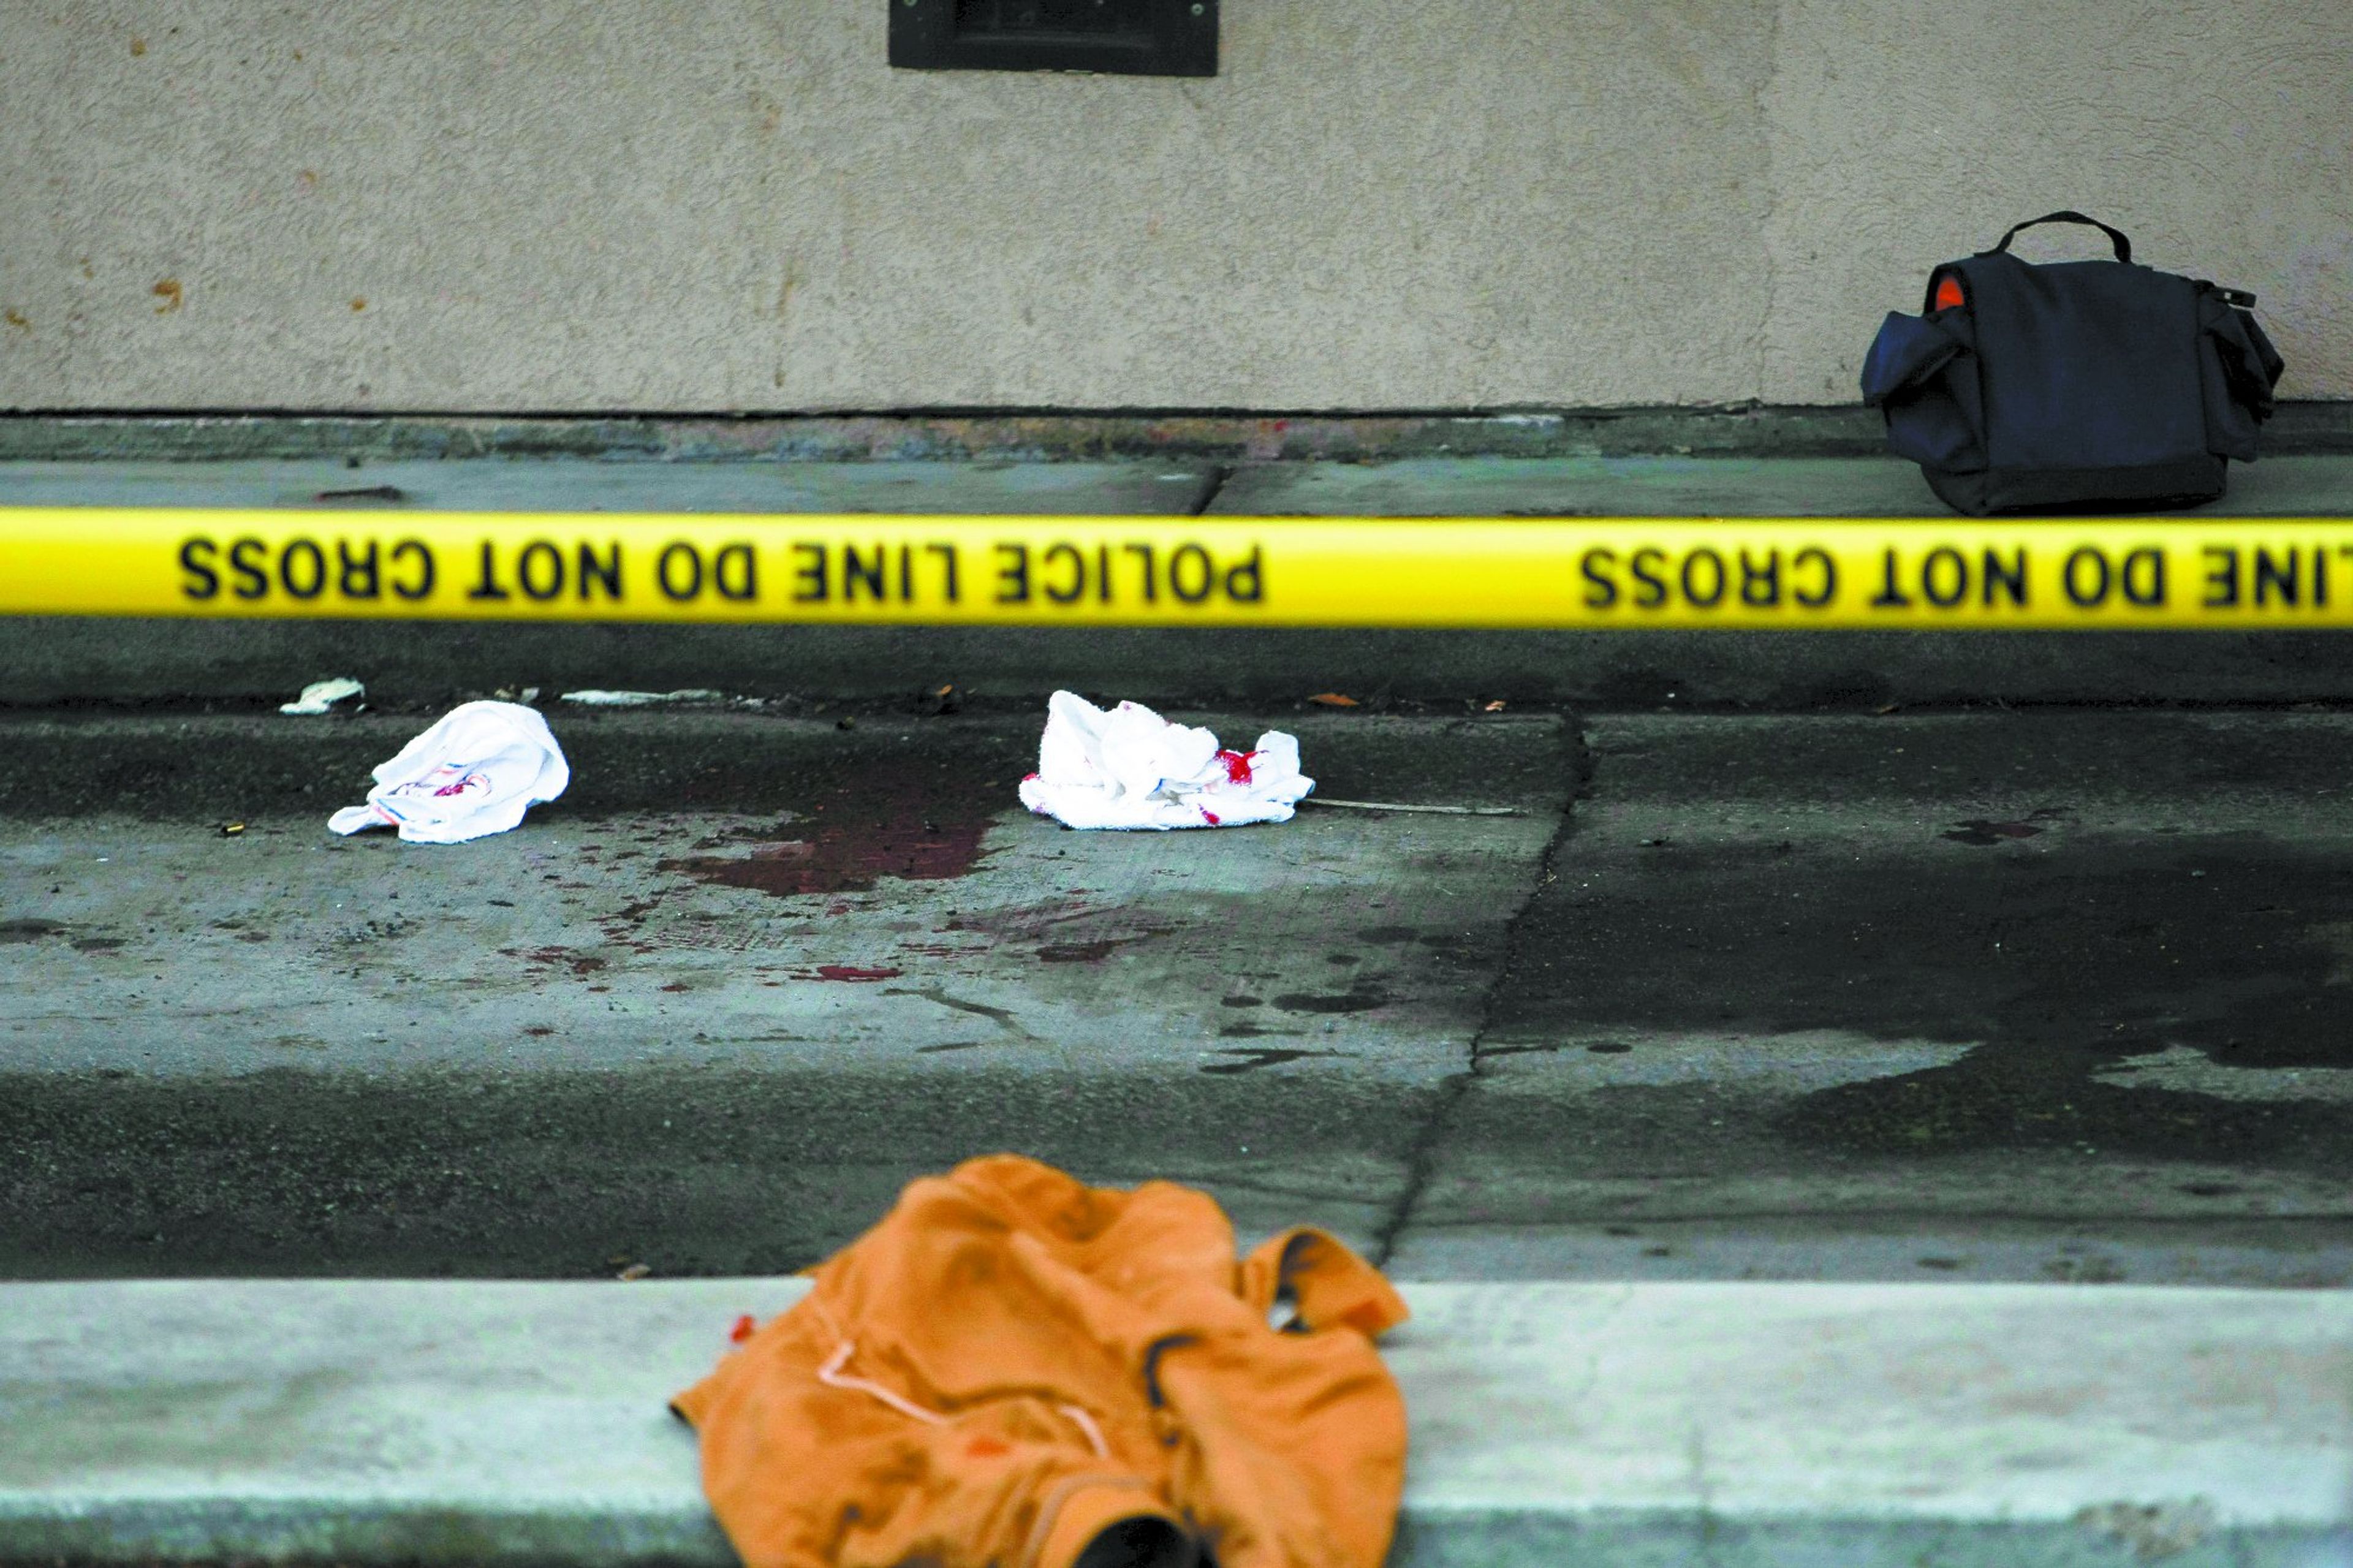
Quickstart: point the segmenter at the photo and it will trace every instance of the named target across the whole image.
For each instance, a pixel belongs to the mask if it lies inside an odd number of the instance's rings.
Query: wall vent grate
[[[1219,30],[1218,0],[890,0],[889,63],[893,67],[926,69],[1056,70],[1113,74],[1209,77],[1217,74]]]

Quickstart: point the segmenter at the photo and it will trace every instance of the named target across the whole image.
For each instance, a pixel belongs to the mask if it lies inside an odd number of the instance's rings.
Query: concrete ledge
[[[164,458],[575,457],[663,460],[1070,459],[1123,456],[1233,461],[1282,459],[1388,460],[1410,457],[1701,455],[1762,457],[1876,456],[1886,448],[1883,416],[1861,405],[1574,408],[1504,411],[913,411],[790,415],[690,413],[615,416],[550,415],[136,414],[95,410],[0,413],[0,460]],[[2353,451],[2353,401],[2285,402],[2263,431],[2268,455]]]
[[[1415,1446],[1398,1564],[2113,1564],[2306,1568],[2353,1561],[2353,1298],[2342,1294],[2052,1287],[1418,1285],[1408,1289],[1418,1317],[1389,1345],[1413,1415]],[[0,1560],[409,1563],[727,1563],[732,1558],[702,1504],[691,1437],[662,1403],[721,1353],[735,1314],[780,1310],[803,1287],[789,1279],[631,1284],[157,1282],[0,1286]]]

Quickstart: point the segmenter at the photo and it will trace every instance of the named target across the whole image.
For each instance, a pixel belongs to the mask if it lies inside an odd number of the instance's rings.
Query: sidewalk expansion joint
[[[1218,499],[1235,471],[1234,466],[1221,463],[1212,468],[1200,493],[1189,507],[1189,515],[1198,517],[1204,515]]]
[[[1577,805],[1590,790],[1594,755],[1587,742],[1583,723],[1568,714],[1569,775],[1560,807],[1560,819],[1538,860],[1535,877],[1504,930],[1498,968],[1481,999],[1477,1022],[1467,1045],[1465,1068],[1441,1081],[1436,1100],[1407,1151],[1405,1183],[1392,1209],[1373,1235],[1373,1263],[1387,1268],[1435,1175],[1436,1163],[1461,1105],[1478,1082],[1493,1070],[1486,1045],[1500,1003],[1519,970],[1524,927],[1546,888],[1557,879],[1556,863],[1577,826]]]

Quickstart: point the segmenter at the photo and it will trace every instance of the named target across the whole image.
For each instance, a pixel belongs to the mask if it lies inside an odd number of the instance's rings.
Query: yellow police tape
[[[1428,520],[546,514],[0,507],[0,614],[961,625],[1982,629],[2324,627],[2353,625],[2353,519],[2012,521],[1738,519]]]

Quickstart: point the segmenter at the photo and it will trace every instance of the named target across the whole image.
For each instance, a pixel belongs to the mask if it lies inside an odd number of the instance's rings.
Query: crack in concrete
[[[1198,517],[1206,514],[1228,483],[1235,470],[1231,465],[1219,465],[1212,469],[1201,491],[1190,507],[1189,515]]]
[[[1602,1353],[1611,1331],[1631,1304],[1638,1288],[1631,1280],[1619,1284],[1610,1294],[1603,1311],[1584,1329],[1587,1350],[1583,1370],[1576,1385],[1564,1391],[1559,1399],[1563,1407],[1578,1412],[1600,1383]]]
[[[1037,1037],[1022,1025],[1015,1014],[1007,1009],[965,1000],[949,994],[940,986],[886,988],[881,994],[916,996],[952,1010],[989,1019],[1014,1037],[1026,1041],[1034,1041]]]
[[[1774,133],[1775,102],[1783,68],[1784,4],[1772,5],[1764,56],[1764,68],[1753,98],[1764,162],[1761,176],[1766,195],[1759,220],[1762,290],[1755,332],[1756,369],[1751,396],[1760,401],[1769,395],[1774,367],[1774,340],[1782,279],[1782,263],[1775,230],[1781,205],[1778,145]]]
[[[1574,727],[1567,735],[1569,780],[1557,826],[1546,843],[1527,893],[1505,926],[1497,970],[1481,1000],[1477,1023],[1467,1044],[1465,1068],[1443,1080],[1436,1101],[1407,1151],[1405,1184],[1390,1213],[1374,1232],[1372,1263],[1387,1269],[1434,1175],[1437,1158],[1460,1107],[1478,1082],[1492,1071],[1492,1057],[1485,1045],[1501,998],[1518,970],[1523,928],[1546,887],[1557,879],[1556,861],[1577,827],[1577,804],[1588,795],[1595,767],[1582,720],[1565,716]]]
[[[1723,1522],[1715,1504],[1715,1489],[1710,1469],[1704,1431],[1696,1412],[1687,1431],[1685,1446],[1688,1482],[1693,1494],[1693,1517],[1695,1529],[1698,1560],[1703,1568],[1712,1568],[1721,1561],[1717,1549]]]

